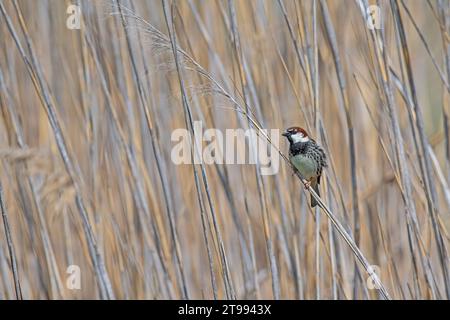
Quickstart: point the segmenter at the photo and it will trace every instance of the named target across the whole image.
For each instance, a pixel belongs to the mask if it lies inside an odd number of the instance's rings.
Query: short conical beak
[[[288,137],[289,135],[289,133],[288,132],[284,132],[283,131],[282,136]]]

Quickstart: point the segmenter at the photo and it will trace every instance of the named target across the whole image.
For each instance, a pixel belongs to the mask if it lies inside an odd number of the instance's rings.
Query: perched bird
[[[327,166],[326,156],[324,150],[318,145],[314,139],[310,138],[305,130],[299,127],[292,127],[287,129],[282,135],[286,137],[290,143],[289,154],[290,160],[294,167],[307,182],[306,188],[312,187],[316,193],[320,196],[319,189],[320,178],[322,173],[322,169]],[[311,206],[314,207],[318,204],[311,194]]]

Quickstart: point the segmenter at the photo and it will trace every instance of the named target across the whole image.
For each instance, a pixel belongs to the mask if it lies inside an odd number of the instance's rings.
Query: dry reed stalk
[[[3,188],[0,183],[0,202],[2,217],[9,254],[11,271],[13,275],[14,283],[16,297],[17,301],[22,299],[22,292],[18,272],[17,260],[14,248],[12,237],[11,228],[8,220],[8,216],[6,210],[6,205],[4,201]]]
[[[11,22],[10,18],[6,11],[2,2],[0,2],[0,10],[5,18],[8,28],[25,63],[30,76],[44,106],[51,124],[60,153],[76,191],[76,201],[83,224],[85,235],[89,245],[90,254],[98,277],[100,290],[103,298],[109,299],[114,298],[111,284],[102,257],[98,251],[95,236],[92,229],[81,192],[76,177],[77,175],[73,164],[68,154],[68,150],[66,145],[51,97],[49,90],[46,85],[39,67],[35,53],[19,8],[16,1],[13,2],[25,38],[30,57],[27,56],[21,44],[15,29]]]

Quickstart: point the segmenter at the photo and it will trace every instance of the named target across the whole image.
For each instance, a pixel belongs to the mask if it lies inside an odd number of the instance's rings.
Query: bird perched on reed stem
[[[289,154],[290,161],[294,167],[307,182],[306,185],[307,188],[312,187],[315,192],[320,196],[319,187],[322,169],[327,166],[326,156],[324,150],[318,145],[314,139],[310,138],[306,131],[299,127],[292,127],[287,129],[282,135],[286,137],[290,143]],[[318,203],[311,194],[311,206],[315,207]]]

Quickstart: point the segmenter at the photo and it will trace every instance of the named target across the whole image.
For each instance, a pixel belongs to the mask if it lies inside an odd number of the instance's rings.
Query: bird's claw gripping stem
[[[304,184],[306,190],[308,190],[311,186],[311,181],[307,180],[306,181]]]

